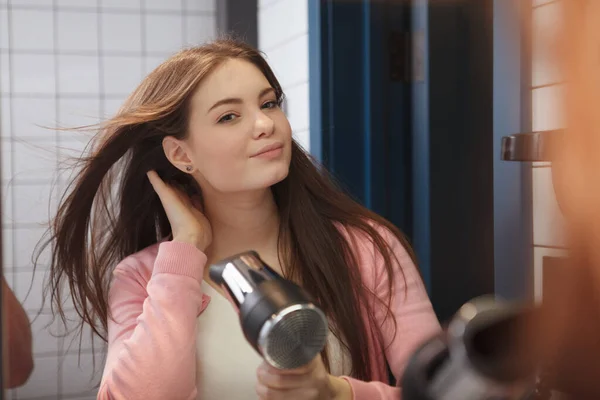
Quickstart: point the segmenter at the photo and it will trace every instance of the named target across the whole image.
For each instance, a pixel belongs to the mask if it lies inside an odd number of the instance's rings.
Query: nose
[[[274,132],[274,120],[267,115],[261,110],[257,112],[255,124],[254,138],[257,139],[263,137],[267,137],[271,136]]]

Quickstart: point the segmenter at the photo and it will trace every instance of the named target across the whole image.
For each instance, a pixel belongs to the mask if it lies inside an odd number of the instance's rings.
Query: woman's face
[[[188,137],[185,141],[185,151],[195,169],[193,173],[204,191],[215,190],[222,193],[231,192],[241,192],[267,188],[284,179],[288,174],[291,156],[292,133],[290,125],[279,104],[275,92],[261,71],[249,62],[232,59],[227,61],[210,74],[200,85],[191,99],[191,104]]]

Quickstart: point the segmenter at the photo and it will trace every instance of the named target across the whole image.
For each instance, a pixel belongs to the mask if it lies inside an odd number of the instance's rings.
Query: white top
[[[255,351],[245,338],[241,328],[238,315],[229,301],[203,280],[202,285],[203,292],[210,296],[211,300],[207,307],[198,318],[197,355],[197,385],[198,391],[197,400],[247,400],[258,399],[255,392],[256,376],[256,370],[262,361],[262,357]],[[331,373],[336,376],[349,375],[351,368],[350,359],[334,335],[330,333],[328,343],[328,350],[331,366]]]

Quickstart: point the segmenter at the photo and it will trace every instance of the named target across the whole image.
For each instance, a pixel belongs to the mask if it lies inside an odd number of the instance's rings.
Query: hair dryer
[[[291,369],[300,367],[312,361],[324,348],[329,330],[326,316],[311,300],[306,292],[292,282],[283,278],[263,261],[255,251],[248,251],[223,260],[211,266],[209,270],[210,278],[224,289],[238,312],[243,333],[254,349],[273,367],[281,369]]]
[[[402,378],[403,398],[407,400],[475,400],[496,399],[511,400],[528,398],[532,393],[541,359],[541,348],[531,336],[533,332],[530,328],[540,313],[537,307],[502,304],[490,297],[481,297],[464,304],[451,321],[445,333],[432,338],[422,345],[413,355]]]

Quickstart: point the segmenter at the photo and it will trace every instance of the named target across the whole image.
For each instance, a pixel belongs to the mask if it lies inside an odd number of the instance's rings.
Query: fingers
[[[159,176],[154,170],[147,171],[147,176],[149,180],[155,191],[161,200],[162,201],[166,200],[166,197],[172,196],[167,185]]]
[[[203,213],[204,213],[204,208],[202,202],[202,200],[200,196],[196,195],[191,198],[192,204],[196,209]]]
[[[259,383],[269,388],[276,389],[285,389],[287,390],[299,388],[305,386],[310,381],[311,377],[309,374],[283,374],[264,363],[257,369],[257,378]]]
[[[305,365],[301,367],[293,369],[281,370],[274,367],[265,362],[260,366],[267,369],[268,371],[282,375],[296,375],[309,374],[320,365],[321,365],[322,361],[320,354],[318,354],[312,361]]]
[[[292,400],[296,399],[309,400],[315,400],[320,399],[318,391],[314,388],[306,387],[298,390],[290,389],[291,390],[269,388],[258,382],[255,389],[258,396],[260,400]]]
[[[260,400],[289,400],[291,397],[289,391],[279,390],[269,388],[260,383],[259,382],[256,386],[255,390]]]
[[[153,170],[147,172],[148,178],[155,191],[163,204],[172,203],[170,202],[176,201],[187,205],[191,203],[187,195],[180,189],[172,185],[165,183],[155,171]]]
[[[147,172],[147,176],[150,182],[154,188],[156,190],[162,186],[160,185],[164,185],[164,183],[162,180],[154,170],[151,170]]]
[[[317,356],[312,362],[303,367],[292,370],[279,370],[264,362],[257,368],[257,379],[256,392],[261,400],[285,400],[297,399],[308,400],[313,400],[332,397],[331,386],[329,375],[323,365],[321,357]]]
[[[191,203],[189,197],[184,190],[179,187],[173,185],[169,185],[169,187],[183,204],[188,205]]]

